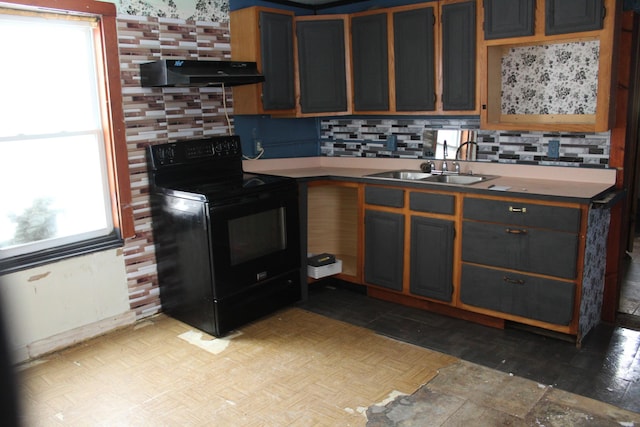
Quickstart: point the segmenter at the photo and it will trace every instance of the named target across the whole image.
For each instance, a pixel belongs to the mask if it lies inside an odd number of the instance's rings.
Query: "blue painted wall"
[[[260,140],[265,151],[262,158],[305,157],[318,156],[320,152],[319,143],[319,121],[315,118],[272,118],[268,116],[250,115],[235,115],[234,120],[235,133],[241,137],[243,153],[247,156],[254,157],[258,154],[255,149],[255,141]]]

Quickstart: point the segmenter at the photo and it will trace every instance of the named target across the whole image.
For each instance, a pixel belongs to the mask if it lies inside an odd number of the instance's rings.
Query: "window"
[[[438,130],[437,137],[437,141],[435,157],[437,159],[444,159],[444,143],[446,140],[447,146],[447,160],[455,159],[456,150],[460,144],[460,132],[456,130]]]
[[[114,127],[114,118],[122,117],[120,84],[113,86],[114,76],[108,74],[109,56],[117,58],[117,45],[110,47],[116,51],[105,55],[109,35],[102,14],[57,13],[17,9],[0,9],[0,39],[12,41],[3,45],[3,63],[0,72],[0,200],[0,271],[9,271],[98,249],[119,245],[132,228],[122,229],[127,221],[123,203],[130,198],[126,165],[126,147],[122,130]],[[75,4],[80,8],[85,4],[107,10],[100,2],[82,1]],[[115,9],[114,8],[110,29],[115,35]],[[105,106],[114,104],[118,100],[116,114]]]

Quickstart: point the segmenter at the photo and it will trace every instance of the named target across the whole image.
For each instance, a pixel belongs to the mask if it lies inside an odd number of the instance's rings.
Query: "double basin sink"
[[[422,182],[446,184],[457,185],[470,185],[496,178],[496,176],[484,175],[446,174],[435,174],[418,171],[408,170],[394,170],[370,174],[365,177],[416,182]]]

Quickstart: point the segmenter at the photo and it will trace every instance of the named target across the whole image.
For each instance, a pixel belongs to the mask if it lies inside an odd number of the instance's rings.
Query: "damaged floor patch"
[[[206,351],[213,354],[219,354],[227,348],[232,339],[242,334],[241,332],[237,331],[223,338],[216,338],[199,331],[191,330],[177,336],[181,339]]]

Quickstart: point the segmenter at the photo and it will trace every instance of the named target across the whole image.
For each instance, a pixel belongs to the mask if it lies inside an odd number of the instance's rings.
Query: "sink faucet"
[[[448,171],[447,158],[448,153],[447,142],[448,141],[444,140],[443,145],[443,158],[442,165],[441,169],[443,174]]]

